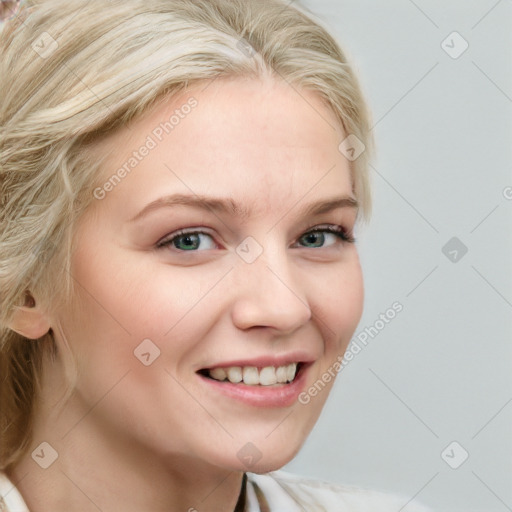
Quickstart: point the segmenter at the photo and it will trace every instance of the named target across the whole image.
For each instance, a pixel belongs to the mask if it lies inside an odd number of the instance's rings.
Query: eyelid
[[[216,245],[218,245],[213,234],[206,231],[204,227],[195,227],[193,228],[186,228],[180,229],[166,235],[159,240],[155,245],[158,248],[164,247],[173,240],[178,237],[189,234],[204,234],[209,236],[215,241]]]
[[[318,232],[325,232],[333,234],[339,238],[342,243],[355,243],[356,241],[352,233],[352,230],[338,224],[322,224],[318,225],[314,224],[305,230],[297,239],[295,243],[302,237],[308,234]],[[163,237],[155,244],[156,248],[164,248],[170,245],[175,238],[189,234],[204,234],[209,236],[214,242],[218,246],[216,238],[213,234],[208,232],[204,227],[191,227],[177,230]],[[177,251],[185,253],[190,252],[195,253],[204,251]]]
[[[356,243],[356,239],[353,234],[353,230],[337,224],[323,224],[325,225],[314,226],[305,231],[302,236],[310,233],[321,232],[326,232],[337,235],[340,235],[341,240],[347,243]]]

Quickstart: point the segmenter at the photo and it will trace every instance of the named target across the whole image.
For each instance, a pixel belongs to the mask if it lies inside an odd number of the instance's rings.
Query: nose
[[[290,334],[306,323],[311,317],[311,311],[304,288],[297,270],[292,268],[286,250],[272,252],[265,251],[252,263],[238,261],[233,277],[235,282],[232,283],[235,297],[232,309],[232,320],[235,326],[243,330],[255,327],[263,327],[272,328],[282,334]]]

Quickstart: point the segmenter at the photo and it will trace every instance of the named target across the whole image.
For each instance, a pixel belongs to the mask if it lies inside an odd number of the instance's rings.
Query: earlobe
[[[40,338],[48,332],[50,328],[50,325],[46,316],[42,310],[36,304],[32,296],[28,295],[24,306],[17,306],[9,324],[10,329],[27,338],[32,339],[36,339]]]

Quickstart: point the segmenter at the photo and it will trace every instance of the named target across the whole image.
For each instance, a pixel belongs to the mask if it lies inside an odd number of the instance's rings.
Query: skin
[[[95,149],[98,155],[108,155],[102,169],[106,181],[173,111],[193,96],[199,103],[103,200],[94,200],[77,227],[71,268],[75,292],[67,304],[40,311],[47,330],[52,327],[61,356],[44,364],[43,395],[37,409],[32,448],[12,474],[31,511],[186,511],[190,509],[224,512],[235,508],[244,471],[264,472],[280,468],[295,456],[318,418],[333,381],[306,405],[296,402],[286,407],[256,407],[222,395],[201,380],[196,371],[219,362],[300,352],[313,358],[304,389],[312,385],[344,352],[360,320],[363,302],[363,280],[356,246],[325,232],[312,241],[303,236],[317,226],[340,225],[350,232],[356,220],[356,208],[346,207],[311,217],[300,214],[304,205],[340,196],[353,197],[349,165],[337,146],[346,137],[333,114],[314,92],[298,91],[286,84],[270,80],[220,79],[161,102],[130,126],[107,137]],[[184,207],[160,207],[135,222],[130,222],[143,208],[160,197],[178,192],[232,198],[251,211],[247,218]],[[195,252],[169,247],[155,248],[158,241],[184,227],[205,231]],[[77,356],[80,367],[75,391],[67,402],[61,401],[65,387],[66,343]],[[47,469],[39,468],[29,453],[45,440],[58,452],[58,459]],[[249,236],[256,240],[264,252],[250,265],[235,252],[239,244]],[[160,348],[160,356],[146,367],[133,353],[145,338]],[[249,468],[236,454],[249,441],[261,452],[261,459]]]

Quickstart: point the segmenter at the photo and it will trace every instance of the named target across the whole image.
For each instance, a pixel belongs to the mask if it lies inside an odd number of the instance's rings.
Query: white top
[[[245,512],[397,512],[407,505],[406,512],[431,512],[430,510],[404,496],[394,495],[373,491],[365,490],[355,487],[342,486],[296,476],[282,471],[277,471],[261,475],[247,473],[246,502]],[[5,474],[0,472],[0,512],[30,512],[19,492]]]

